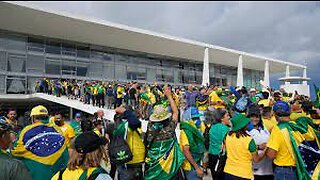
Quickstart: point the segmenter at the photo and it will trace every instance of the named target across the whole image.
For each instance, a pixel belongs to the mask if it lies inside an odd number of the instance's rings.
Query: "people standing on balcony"
[[[55,88],[55,94],[57,97],[61,97],[62,89],[63,88],[62,83],[58,80],[56,80],[54,90]]]
[[[122,84],[118,84],[117,91],[116,89],[117,101],[117,107],[119,107],[123,102],[124,97],[126,93],[125,92],[125,88]]]
[[[97,96],[98,92],[97,89],[98,91],[97,87],[97,83],[95,80],[91,85],[92,96],[91,97],[92,101],[92,105],[95,106],[97,105]]]
[[[92,92],[91,85],[89,82],[86,82],[84,86],[85,101],[84,104],[90,104],[90,100],[92,96]]]
[[[106,91],[107,103],[107,107],[108,109],[112,109],[112,105],[114,101],[114,91],[111,84],[109,84],[107,89]]]
[[[105,105],[105,97],[106,91],[104,85],[105,85],[104,82],[99,82],[97,86],[97,94],[98,92],[97,97],[97,102],[100,109],[101,105],[103,109]]]
[[[137,83],[135,82],[134,81],[129,89],[128,94],[129,92],[129,104],[127,105],[130,105],[136,109],[137,107],[137,88],[136,90],[137,86]]]

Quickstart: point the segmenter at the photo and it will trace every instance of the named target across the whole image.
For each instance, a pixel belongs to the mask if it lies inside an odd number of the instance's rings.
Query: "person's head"
[[[271,118],[272,116],[272,108],[268,106],[269,107],[263,107],[262,114],[263,117],[266,118]]]
[[[248,115],[249,119],[250,117],[251,123],[254,127],[258,127],[263,128],[263,123],[261,117],[260,109],[259,106],[252,106],[249,108]]]
[[[58,126],[63,126],[64,124],[64,118],[61,112],[57,112],[54,117],[55,124]]]
[[[282,99],[282,95],[281,92],[277,91],[279,92],[275,92],[273,96],[274,96],[274,100],[276,101],[280,101]]]
[[[97,119],[93,121],[93,124],[96,129],[100,131],[102,128],[103,130],[103,124],[102,120],[98,119]]]
[[[100,164],[102,160],[107,160],[107,156],[106,152],[104,148],[107,142],[105,138],[99,137],[98,135],[91,131],[87,132],[85,132],[76,137],[75,141],[74,142],[75,151],[72,151],[72,153],[68,163],[68,169],[71,170],[75,170],[80,168],[84,170],[86,170],[93,167],[98,167]]]
[[[191,119],[195,121],[199,120],[202,115],[203,117],[203,115],[199,113],[199,111],[197,107],[192,106],[191,108],[190,106],[191,118]]]
[[[1,116],[0,119],[0,149],[4,150],[8,149],[11,145],[12,144],[11,137],[11,133],[13,128],[10,124],[6,122],[6,118],[3,116]]]
[[[256,95],[256,90],[253,88],[251,88],[250,91],[250,96],[253,97]]]
[[[104,111],[101,109],[100,108],[97,112],[98,119],[99,118],[101,118],[101,120],[104,116]]]
[[[37,106],[32,109],[30,115],[32,124],[33,123],[40,122],[46,120],[48,120],[48,111],[45,106],[40,105],[38,106]]]
[[[205,87],[201,87],[199,90],[199,91],[201,94],[205,94],[206,92],[206,88]]]
[[[313,108],[314,105],[312,101],[303,101],[301,105],[302,110],[308,114],[310,114],[310,111],[314,109]]]
[[[269,97],[269,92],[265,91],[262,92],[263,99],[268,99]]]
[[[231,130],[229,133],[229,135],[236,134],[237,139],[238,138],[242,137],[249,136],[246,131],[248,129],[247,127],[250,122],[250,118],[247,118],[245,115],[241,114],[236,114],[236,115],[232,117],[231,121],[232,125],[232,129]]]
[[[226,125],[230,124],[230,117],[228,112],[224,109],[217,109],[213,111],[213,116],[215,124],[216,123],[221,123]]]
[[[172,113],[169,113],[166,108],[162,105],[156,105],[153,110],[153,112],[150,117],[150,121],[153,123],[160,123],[169,119],[172,115]]]
[[[11,120],[11,121],[15,121],[17,117],[17,113],[15,109],[9,109],[7,114],[7,118]]]
[[[91,120],[87,118],[82,120],[80,125],[81,127],[82,132],[92,131],[94,127],[93,128],[93,124]]]
[[[289,104],[283,101],[280,101],[276,102],[273,106],[273,111],[278,122],[279,121],[289,121],[290,119],[290,108]]]
[[[81,120],[81,113],[76,113],[75,116],[75,120],[78,122],[82,121]]]

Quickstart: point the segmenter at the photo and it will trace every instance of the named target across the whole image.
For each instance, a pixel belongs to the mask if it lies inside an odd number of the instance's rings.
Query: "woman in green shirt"
[[[210,129],[209,134],[209,166],[211,171],[212,177],[212,179],[222,179],[223,168],[225,164],[226,158],[226,156],[223,150],[223,142],[226,135],[229,131],[229,127],[228,126],[230,122],[230,117],[227,111],[223,109],[217,109],[213,111],[212,115],[213,123]],[[219,159],[219,166],[216,166],[216,165]]]

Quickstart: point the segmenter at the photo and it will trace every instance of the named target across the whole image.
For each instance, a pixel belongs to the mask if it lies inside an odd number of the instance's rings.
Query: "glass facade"
[[[148,54],[144,54],[125,50],[67,41],[38,36],[28,35],[0,30],[0,93],[33,93],[36,81],[43,77],[86,80],[111,80],[128,81],[135,80],[141,82],[166,82],[178,85],[193,83],[201,85],[203,65],[202,63],[184,59],[179,59],[164,57]],[[210,64],[210,83],[224,86],[235,85],[237,70],[235,67],[230,67],[214,64]],[[247,86],[258,85],[263,72],[244,69],[244,79]]]

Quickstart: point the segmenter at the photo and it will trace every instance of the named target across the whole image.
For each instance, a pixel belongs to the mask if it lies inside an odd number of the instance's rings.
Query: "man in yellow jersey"
[[[271,133],[270,138],[267,144],[267,156],[272,159],[275,165],[274,174],[275,179],[289,179],[293,180],[300,179],[309,179],[309,177],[304,166],[304,162],[302,160],[301,155],[297,147],[304,139],[301,133],[295,130],[295,125],[289,122],[290,120],[290,107],[287,103],[282,101],[277,101],[273,107],[277,121],[278,121],[278,125],[273,128]]]
[[[262,119],[263,123],[267,130],[271,133],[273,128],[273,127],[277,125],[277,122],[274,116],[273,117],[272,108],[270,107],[263,107],[262,114]]]
[[[119,136],[124,137],[131,151],[133,156],[132,160],[124,164],[117,165],[118,175],[118,180],[134,180],[143,179],[143,174],[142,167],[145,160],[145,147],[142,140],[141,135],[142,132],[141,127],[141,123],[134,113],[131,108],[121,106],[115,109],[115,111],[118,114],[123,118],[123,121],[119,123],[114,132],[114,135],[121,135]]]
[[[75,136],[75,132],[73,128],[68,124],[64,122],[64,118],[62,114],[62,113],[57,112],[59,113],[54,114],[56,115],[55,116],[54,120],[55,124],[59,127],[63,134],[63,135],[65,138],[67,146],[69,147],[71,141]]]

